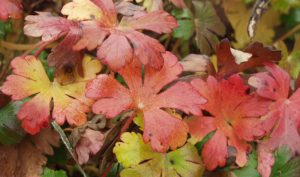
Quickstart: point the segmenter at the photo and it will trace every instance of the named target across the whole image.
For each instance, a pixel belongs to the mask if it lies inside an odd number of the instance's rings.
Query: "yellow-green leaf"
[[[127,133],[129,132],[123,134],[121,138],[122,142],[117,143],[114,148],[114,152],[118,160],[125,168],[121,173],[121,177],[183,177],[201,177],[203,173],[204,169],[200,158],[195,147],[189,143],[182,147],[174,151],[167,153],[157,153],[152,150],[150,145],[144,143],[141,134],[131,133]]]

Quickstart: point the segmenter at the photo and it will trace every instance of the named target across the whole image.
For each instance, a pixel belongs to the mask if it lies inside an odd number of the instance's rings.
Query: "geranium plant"
[[[50,177],[81,176],[88,177],[215,177],[219,176],[238,177],[300,177],[300,171],[300,63],[300,38],[297,34],[300,22],[296,15],[300,10],[300,3],[292,1],[274,0],[194,0],[190,1],[178,0],[68,0],[64,1],[50,0],[33,1],[27,0],[0,0],[0,177]]]

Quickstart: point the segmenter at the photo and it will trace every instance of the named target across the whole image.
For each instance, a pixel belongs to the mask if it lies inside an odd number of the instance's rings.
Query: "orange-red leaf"
[[[268,109],[268,102],[265,101],[252,94],[246,94],[249,88],[243,84],[243,81],[239,75],[233,75],[226,80],[217,81],[214,77],[209,76],[206,82],[200,79],[196,79],[192,81],[192,85],[196,88],[201,96],[207,99],[207,103],[202,106],[202,110],[206,113],[202,116],[195,117],[187,121],[190,128],[190,133],[199,140],[203,138],[209,133],[215,130],[216,132],[209,141],[205,144],[202,152],[202,156],[207,169],[209,170],[213,170],[219,166],[221,167],[225,165],[228,156],[227,151],[227,145],[233,146],[236,150],[236,163],[240,166],[244,166],[247,162],[247,153],[252,147],[247,143],[261,136],[265,133],[260,120],[258,117],[265,114]]]
[[[253,76],[249,80],[249,84],[257,88],[257,93],[262,97],[269,99],[272,103],[269,108],[270,112],[265,116],[264,121],[264,129],[269,132],[268,137],[263,140],[259,145],[258,152],[259,156],[259,160],[258,169],[263,177],[269,177],[271,172],[271,167],[274,162],[274,158],[272,154],[273,151],[283,146],[289,147],[291,151],[291,155],[295,155],[296,153],[300,152],[300,136],[299,132],[300,120],[300,91],[298,88],[289,98],[290,82],[290,77],[287,72],[281,69],[277,66],[273,64],[269,64],[265,67],[269,72],[259,73]]]
[[[167,89],[161,93],[160,92],[165,86],[175,80],[182,71],[182,67],[178,62],[176,57],[170,53],[167,53],[163,55],[164,57],[164,65],[161,70],[158,71],[149,66],[144,66],[144,79],[142,79],[142,64],[137,60],[136,60],[119,70],[128,87],[127,89],[111,76],[103,75],[99,75],[98,78],[90,82],[87,87],[87,96],[97,100],[93,107],[93,111],[98,114],[103,114],[109,118],[112,118],[122,112],[131,109],[142,113],[144,117],[144,140],[151,143],[152,148],[157,151],[162,152],[166,151],[168,148],[175,149],[179,146],[183,145],[187,137],[187,126],[183,121],[169,114],[160,108],[173,108],[178,109],[187,113],[200,114],[199,105],[203,104],[205,100],[199,96],[189,83],[179,82]]]

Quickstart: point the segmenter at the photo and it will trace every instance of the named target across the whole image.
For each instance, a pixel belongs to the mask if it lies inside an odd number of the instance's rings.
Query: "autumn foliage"
[[[10,57],[7,63],[1,61],[0,102],[0,176],[30,177],[55,175],[74,176],[78,173],[84,175],[110,177],[116,176],[127,177],[196,177],[207,176],[254,177],[277,177],[279,173],[285,176],[298,177],[300,173],[300,160],[298,156],[300,151],[300,92],[299,88],[300,54],[291,55],[300,49],[299,36],[296,37],[293,51],[290,55],[279,50],[284,50],[284,42],[277,41],[275,46],[269,45],[272,37],[267,34],[257,42],[253,40],[262,33],[258,22],[256,29],[244,22],[237,23],[237,19],[241,17],[251,25],[251,19],[264,20],[261,14],[255,14],[258,8],[271,6],[269,13],[274,13],[272,7],[276,8],[276,1],[267,6],[264,1],[251,2],[254,9],[249,17],[241,12],[232,10],[234,4],[242,11],[248,12],[249,4],[235,0],[225,0],[220,4],[214,1],[196,0],[190,2],[182,0],[165,1],[161,0],[80,0],[64,1],[56,14],[42,9],[43,3],[38,11],[29,13],[31,6],[20,0],[0,0],[0,18],[3,24],[10,23],[23,26],[22,38],[36,43],[32,45],[11,44],[3,39],[15,39],[4,36],[0,43],[9,48],[25,48],[24,53],[4,56]],[[263,29],[267,31],[277,25],[270,22]],[[233,35],[229,35],[232,25],[237,30]],[[188,54],[199,50],[202,55]],[[251,36],[250,30],[256,30],[256,36]],[[248,31],[250,37],[243,35]]]

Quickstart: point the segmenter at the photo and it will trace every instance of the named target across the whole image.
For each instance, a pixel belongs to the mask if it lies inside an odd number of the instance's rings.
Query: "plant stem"
[[[133,113],[126,121],[122,128],[121,127],[120,135],[121,137],[121,134],[125,132],[129,127],[135,117],[136,113]]]
[[[38,45],[36,44],[18,44],[5,41],[0,41],[0,45],[5,48],[8,49],[15,50],[24,51],[28,50],[33,49]]]
[[[111,169],[113,165],[113,162],[110,162],[110,163],[103,174],[102,173],[101,177],[107,177],[107,176]]]

